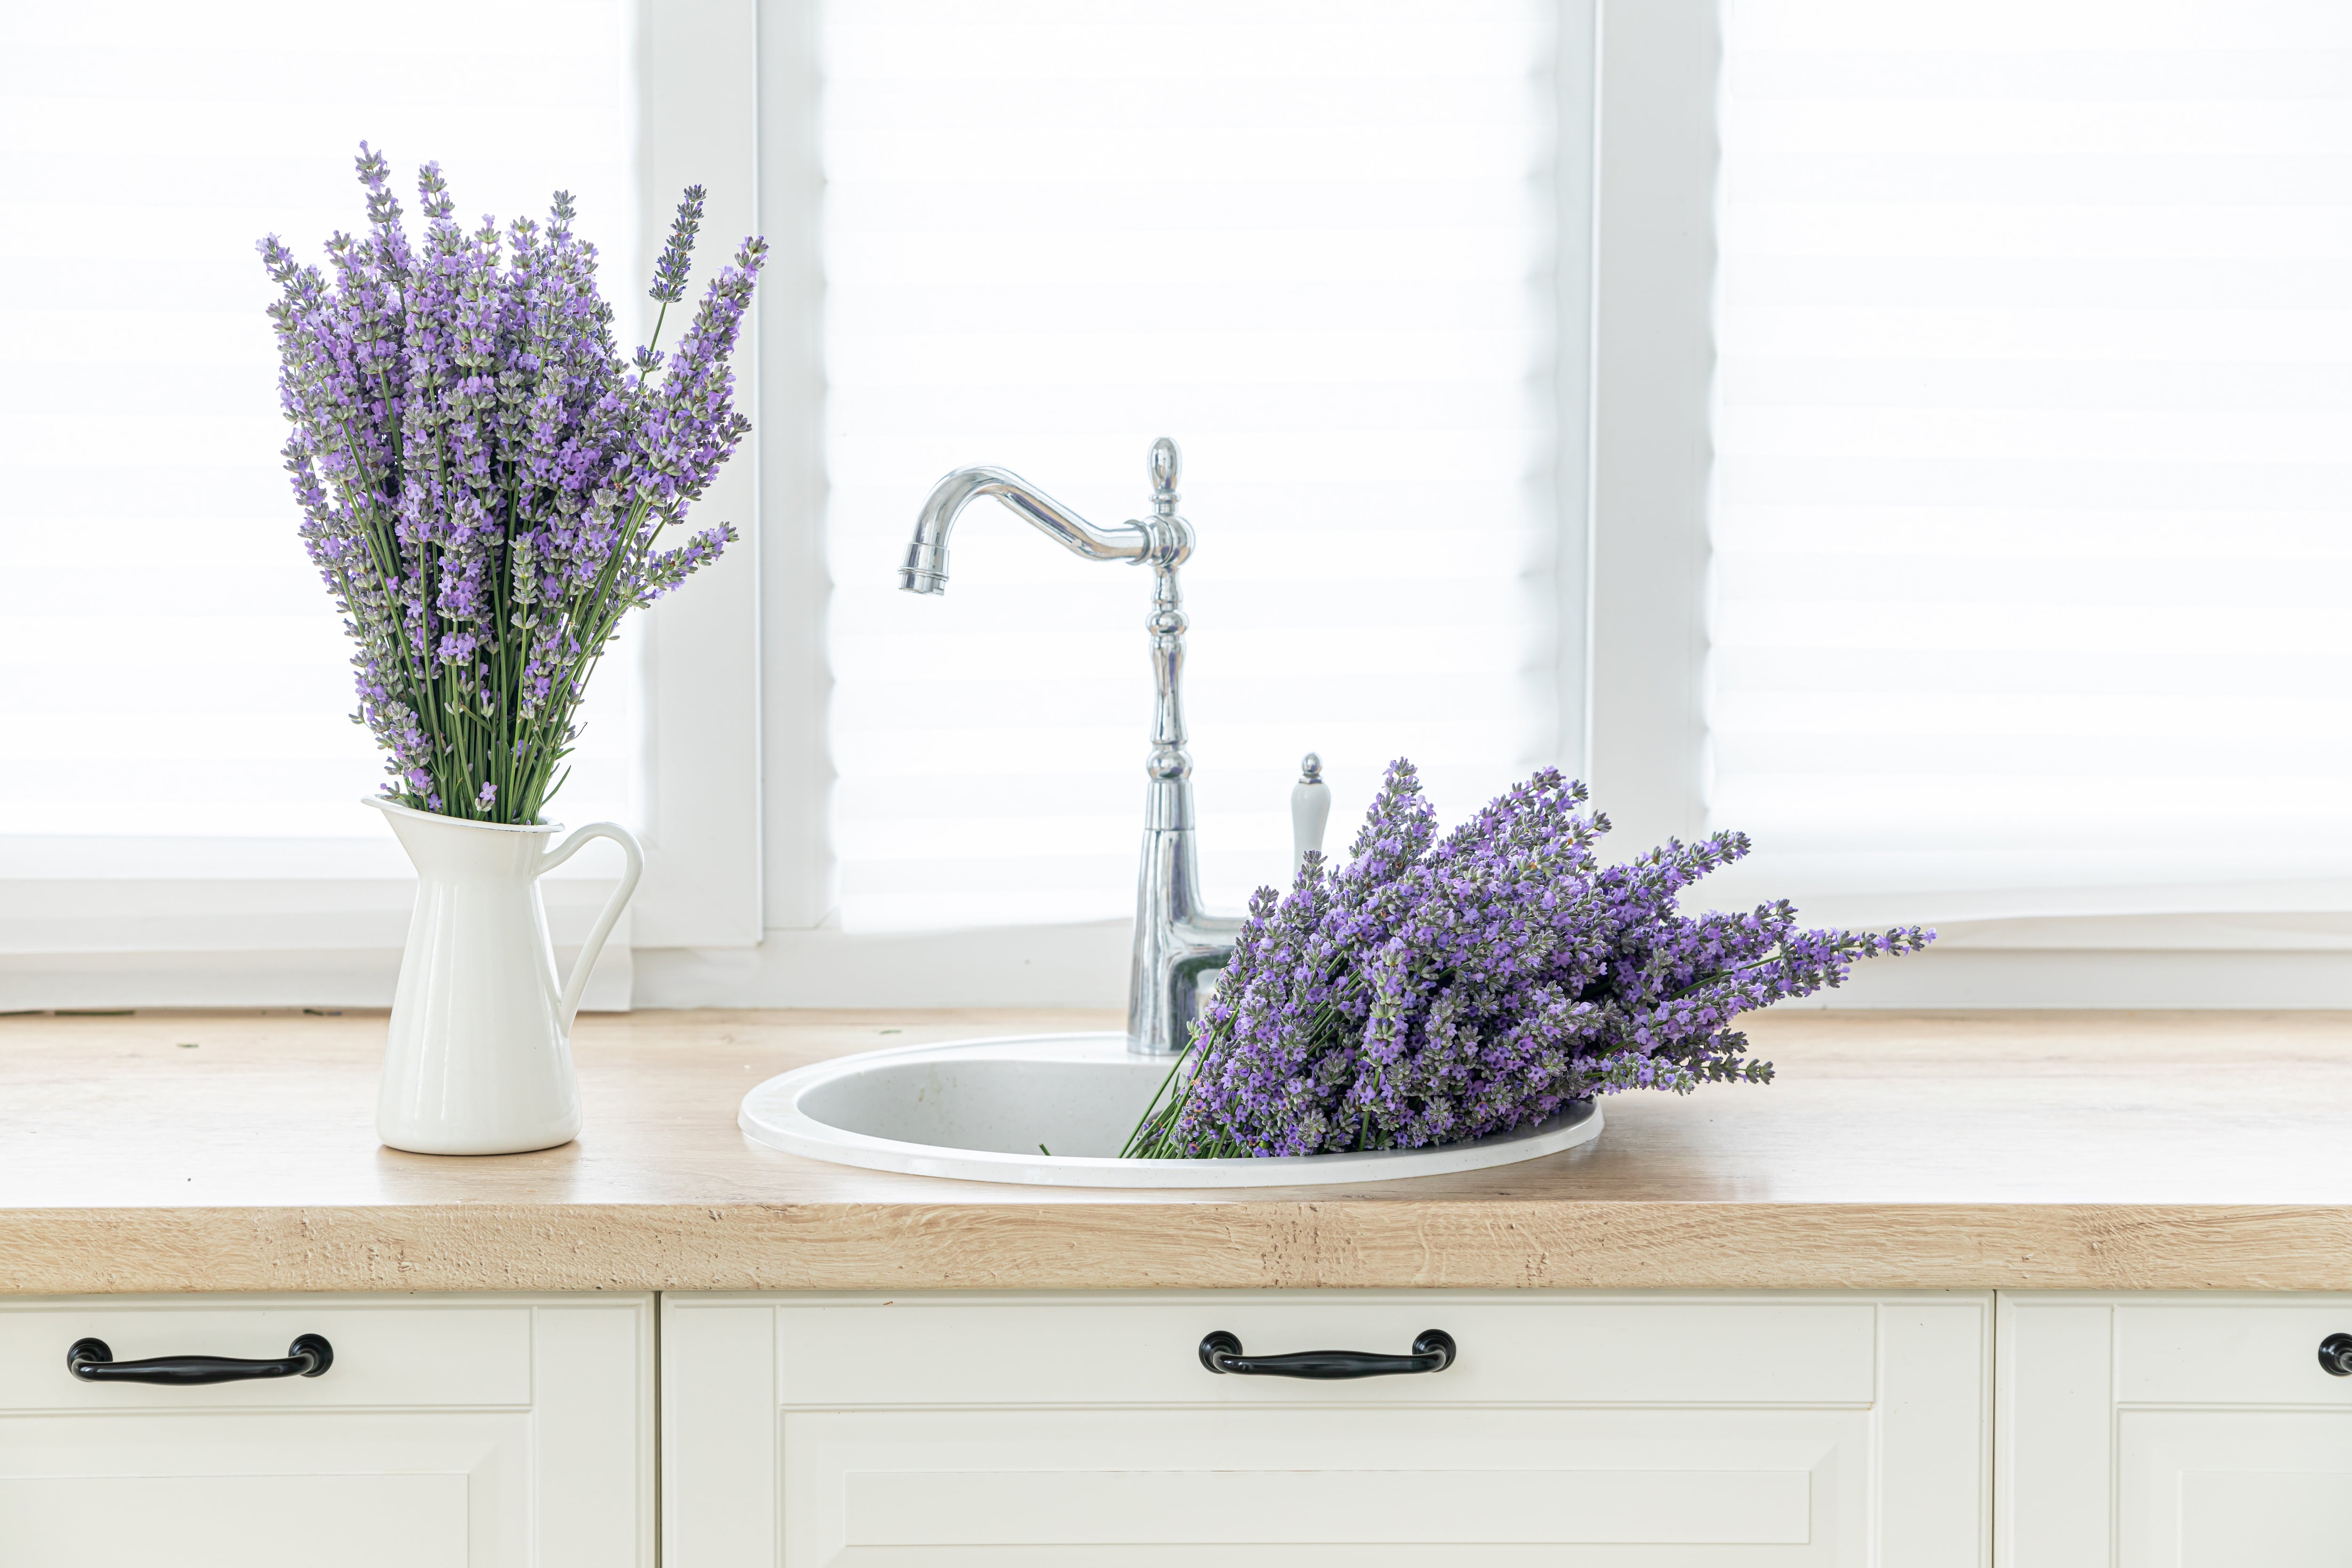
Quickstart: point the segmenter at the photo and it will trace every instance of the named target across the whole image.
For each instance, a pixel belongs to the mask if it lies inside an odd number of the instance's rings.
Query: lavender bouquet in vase
[[[505,1153],[567,1142],[582,1123],[568,1037],[588,973],[635,883],[642,857],[625,828],[593,823],[557,845],[543,809],[562,784],[587,683],[626,613],[671,591],[737,537],[727,523],[680,537],[675,531],[751,427],[733,405],[730,362],[767,247],[750,237],[712,279],[672,350],[658,347],[668,308],[682,301],[705,192],[688,186],[649,292],[661,306],[649,343],[624,357],[596,279],[597,250],[572,232],[573,201],[557,192],[547,221],[461,226],[439,167],[427,163],[416,182],[424,233],[412,242],[383,155],[362,145],[357,166],[368,209],[363,231],[329,238],[325,268],[302,264],[275,235],[258,246],[280,295],[268,310],[279,350],[285,465],[302,516],[301,537],[353,639],[358,711],[386,753],[388,783],[376,799],[416,867],[421,883],[393,1010],[379,1111],[379,1134],[393,1147],[432,1153]],[[596,837],[619,843],[628,868],[565,983],[558,986],[536,879]]]

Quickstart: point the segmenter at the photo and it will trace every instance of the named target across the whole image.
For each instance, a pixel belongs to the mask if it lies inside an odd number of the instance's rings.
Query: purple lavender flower
[[[1608,820],[1582,810],[1588,792],[1547,768],[1442,839],[1411,763],[1396,762],[1342,869],[1309,857],[1287,897],[1259,889],[1214,998],[1203,1008],[1188,1050],[1129,1141],[1126,1152],[1145,1157],[1265,1156],[1423,1147],[1478,1138],[1541,1121],[1595,1094],[1658,1088],[1685,1094],[1705,1081],[1769,1082],[1772,1065],[1749,1058],[1739,1015],[1842,983],[1855,961],[1923,948],[1934,933],[1914,926],[1879,933],[1801,930],[1785,900],[1745,913],[1681,914],[1680,892],[1749,849],[1744,836],[1723,832],[1690,846],[1673,841],[1622,866],[1602,867],[1593,849]]]
[[[383,155],[362,143],[356,167],[368,201],[365,232],[330,237],[325,268],[301,264],[274,235],[258,246],[280,297],[268,310],[279,346],[281,404],[292,431],[283,450],[307,547],[353,637],[358,712],[387,752],[388,795],[410,806],[505,823],[534,822],[562,777],[556,770],[579,735],[574,717],[590,676],[626,610],[651,603],[719,554],[737,536],[726,522],[664,548],[661,530],[680,523],[751,428],[733,406],[732,353],[767,247],[751,237],[713,282],[668,363],[650,343],[625,362],[596,281],[596,250],[572,234],[573,199],[556,192],[544,229],[528,219],[462,228],[439,165],[424,164],[417,186],[424,237],[411,243]],[[665,309],[683,297],[705,191],[687,189],[651,289]]]
[[[690,255],[705,205],[706,188],[698,184],[686,187],[677,211],[670,237],[657,261],[649,297],[664,304],[676,303],[682,298],[690,268]]]

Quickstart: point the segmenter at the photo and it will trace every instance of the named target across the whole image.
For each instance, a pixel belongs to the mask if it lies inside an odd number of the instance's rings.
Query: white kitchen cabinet
[[[1551,1564],[1728,1568],[1874,1563],[1958,1568],[1989,1560],[1990,1293],[1698,1295],[1349,1291],[1030,1295],[665,1296],[662,1308],[667,1568],[1044,1568],[1047,1565]],[[1458,1358],[1444,1371],[1332,1383],[1211,1373],[1198,1348],[1212,1331],[1229,1331],[1251,1356],[1328,1348],[1400,1354],[1430,1328],[1452,1334]]]
[[[2332,1375],[2319,1363],[2319,1343],[2334,1333],[2352,1333],[2352,1296],[2003,1294],[2000,1302],[1998,1523],[2001,1568],[2339,1568],[2352,1562],[2352,1377]]]
[[[646,1568],[654,1563],[654,1309],[651,1296],[286,1296],[0,1300],[0,1566],[26,1568]],[[68,1347],[88,1337],[104,1341],[117,1363],[168,1355],[280,1358],[299,1334],[323,1335],[333,1352],[323,1375],[186,1386],[80,1382],[67,1368]]]

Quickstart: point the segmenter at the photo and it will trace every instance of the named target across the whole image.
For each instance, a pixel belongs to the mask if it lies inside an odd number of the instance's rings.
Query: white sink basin
[[[1129,1055],[1120,1034],[1075,1034],[1007,1037],[892,1048],[836,1058],[781,1075],[754,1088],[742,1100],[738,1125],[751,1138],[772,1147],[842,1164],[944,1177],[1070,1186],[1202,1188],[1357,1183],[1476,1170],[1541,1157],[1597,1137],[1603,1123],[1597,1103],[1587,1102],[1539,1126],[1468,1143],[1432,1149],[1264,1159],[1121,1160],[1117,1153],[1167,1074],[1168,1063]]]

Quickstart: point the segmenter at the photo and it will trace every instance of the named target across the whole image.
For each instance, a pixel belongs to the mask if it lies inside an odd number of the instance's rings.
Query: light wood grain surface
[[[1781,1011],[1753,1021],[1759,1050],[1781,1068],[1776,1085],[1612,1098],[1595,1143],[1504,1170],[1343,1188],[1185,1193],[1037,1189],[904,1176],[828,1165],[751,1144],[733,1126],[740,1094],[768,1076],[820,1058],[873,1047],[1022,1031],[1118,1027],[1109,1013],[698,1012],[583,1017],[577,1044],[588,1130],[575,1144],[530,1155],[446,1160],[383,1150],[372,1132],[382,1014],[200,1013],[0,1017],[0,1292],[450,1289],[1039,1289],[1356,1287],[2352,1289],[2352,1014],[1885,1014]]]

